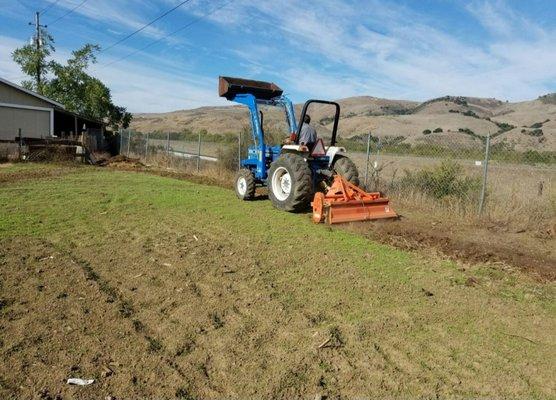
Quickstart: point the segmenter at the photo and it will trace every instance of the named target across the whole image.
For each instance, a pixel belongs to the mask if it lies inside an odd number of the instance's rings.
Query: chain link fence
[[[526,227],[551,223],[555,217],[556,200],[553,186],[556,179],[556,158],[531,151],[520,152],[508,150],[487,136],[471,136],[445,133],[439,140],[438,135],[432,140],[410,142],[394,137],[378,137],[370,133],[342,140],[338,145],[346,147],[349,156],[358,167],[361,184],[367,191],[382,191],[389,197],[399,213],[424,212],[432,219],[448,215],[466,218],[487,216],[493,221]],[[205,133],[184,135],[180,133],[143,133],[123,131],[120,136],[120,154],[139,159],[145,163],[191,172],[202,173],[206,170],[236,171],[239,167],[239,160],[245,156],[250,140],[249,132],[223,138]]]
[[[363,185],[369,190],[384,191],[402,210],[431,210],[431,219],[454,213],[466,217],[487,216],[492,220],[503,224],[510,223],[524,227],[551,223],[555,217],[556,196],[553,186],[556,179],[556,159],[534,151],[517,152],[497,143],[489,136],[468,138],[464,136],[444,135],[441,142],[411,143],[396,143],[395,138],[377,138],[370,134],[365,138],[359,137],[360,148],[366,141],[367,152],[353,151],[349,154],[358,167]]]

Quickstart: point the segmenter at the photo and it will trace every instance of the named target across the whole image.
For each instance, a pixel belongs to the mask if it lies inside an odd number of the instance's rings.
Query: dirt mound
[[[141,168],[146,166],[137,158],[130,158],[124,155],[117,155],[112,157],[105,160],[100,161],[97,165],[104,166],[109,166],[115,168],[129,169],[130,168]]]

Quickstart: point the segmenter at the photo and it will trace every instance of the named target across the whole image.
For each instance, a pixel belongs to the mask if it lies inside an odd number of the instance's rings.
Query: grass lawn
[[[29,165],[0,167],[0,398],[51,396],[83,398],[125,397],[244,398],[339,397],[555,397],[556,315],[553,283],[542,283],[501,265],[464,266],[424,253],[409,253],[370,241],[354,233],[311,223],[308,216],[275,211],[269,201],[239,202],[231,190],[141,173],[84,167]],[[94,385],[72,388],[63,381],[70,377],[95,378]]]

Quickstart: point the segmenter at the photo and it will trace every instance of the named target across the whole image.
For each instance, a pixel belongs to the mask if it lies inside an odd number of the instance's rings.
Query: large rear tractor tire
[[[342,176],[351,183],[357,186],[360,184],[359,178],[359,174],[356,166],[353,161],[349,158],[344,156],[338,156],[335,160],[332,166],[333,171],[337,174]]]
[[[244,168],[237,173],[235,183],[235,191],[238,198],[242,200],[252,200],[255,196],[255,192],[256,188],[255,179],[253,172],[248,169]]]
[[[298,212],[305,211],[309,206],[313,193],[311,171],[307,163],[301,155],[290,153],[285,153],[271,164],[268,175],[268,181],[269,197],[273,205],[278,209],[290,212]]]

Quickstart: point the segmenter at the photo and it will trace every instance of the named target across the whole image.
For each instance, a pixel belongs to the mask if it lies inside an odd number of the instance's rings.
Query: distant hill
[[[493,143],[504,142],[518,150],[556,151],[556,94],[548,94],[535,100],[511,103],[493,99],[455,96],[447,96],[426,101],[422,103],[402,100],[390,100],[367,96],[353,97],[337,100],[341,107],[341,117],[339,127],[339,135],[345,138],[366,134],[370,129],[376,136],[396,138],[407,143],[440,143],[449,136],[451,141],[456,139],[464,143],[477,136],[493,135]],[[188,110],[182,110],[165,113],[135,113],[131,128],[143,132],[179,132],[185,129],[195,132],[204,130],[212,134],[225,134],[236,133],[249,125],[248,112],[244,106],[225,106],[221,107],[204,107]],[[332,107],[315,104],[310,110],[312,120],[320,134],[325,134],[332,126]],[[263,109],[265,130],[287,134],[284,114],[279,109]],[[302,105],[296,105],[298,116]]]

